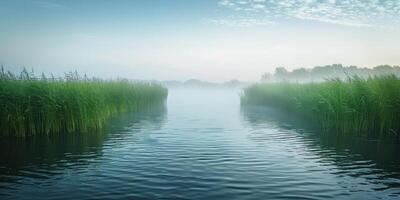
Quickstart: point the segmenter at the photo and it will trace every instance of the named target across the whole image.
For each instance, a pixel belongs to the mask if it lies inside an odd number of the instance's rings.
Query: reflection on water
[[[319,165],[329,167],[329,173],[340,178],[348,179],[349,182],[357,180],[348,187],[348,183],[342,182],[342,187],[347,188],[354,188],[354,192],[365,192],[369,190],[376,191],[375,194],[381,191],[387,192],[388,196],[398,196],[400,193],[400,158],[398,152],[400,152],[400,145],[398,141],[392,140],[377,140],[362,138],[351,136],[338,136],[331,134],[320,134],[318,127],[305,120],[289,114],[280,112],[275,109],[257,106],[242,106],[241,111],[243,118],[247,125],[254,129],[254,134],[250,137],[256,141],[265,141],[276,135],[274,134],[266,134],[265,129],[270,130],[272,126],[280,132],[279,137],[289,142],[288,145],[292,145],[294,140],[302,143],[300,150],[308,150],[304,154],[312,153],[313,156],[317,156]],[[287,147],[295,152],[296,142],[293,147]],[[288,134],[280,134],[283,132]]]
[[[0,141],[0,165],[1,173],[0,180],[2,183],[11,181],[19,177],[28,176],[33,176],[39,178],[45,178],[58,172],[58,169],[70,166],[87,165],[89,160],[101,155],[101,146],[107,135],[103,132],[98,133],[93,133],[77,135],[65,135],[58,137],[38,137],[22,139],[10,138],[2,138]],[[41,173],[41,171],[45,172],[47,173]],[[33,170],[38,170],[37,172]]]
[[[399,144],[390,142],[362,140],[358,138],[345,138],[339,139],[318,134],[314,128],[280,113],[274,113],[259,107],[240,107],[239,90],[196,90],[174,89],[169,92],[169,98],[166,106],[138,113],[127,114],[110,120],[108,128],[102,133],[87,134],[48,138],[31,138],[24,140],[16,140],[4,139],[0,141],[0,199],[200,199],[325,199],[329,198],[342,199],[397,199],[400,195],[400,162],[396,152],[399,152]]]
[[[45,137],[43,136],[38,137],[16,138],[0,138],[0,196],[3,189],[15,190],[14,186],[19,188],[19,181],[26,185],[40,183],[42,179],[50,179],[56,176],[63,176],[67,170],[78,172],[84,170],[89,167],[99,164],[104,148],[113,148],[113,145],[118,145],[115,141],[122,140],[128,135],[133,132],[138,132],[142,129],[160,129],[165,118],[166,110],[165,104],[147,109],[134,113],[127,113],[117,117],[110,119],[105,129],[94,132],[79,134],[69,134]],[[26,195],[25,198],[31,198]],[[110,140],[114,142],[106,142]],[[13,183],[16,185],[9,185]]]

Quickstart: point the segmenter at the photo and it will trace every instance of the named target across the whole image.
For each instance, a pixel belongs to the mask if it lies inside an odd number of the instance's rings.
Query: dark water
[[[239,90],[171,90],[166,107],[134,114],[128,114],[111,120],[109,128],[105,132],[81,135],[70,135],[53,138],[33,138],[25,140],[0,139],[0,199],[300,199],[400,199],[400,146],[393,142],[374,141],[357,138],[337,139],[302,129],[287,117],[283,117],[266,109],[257,107],[241,108],[239,100]]]

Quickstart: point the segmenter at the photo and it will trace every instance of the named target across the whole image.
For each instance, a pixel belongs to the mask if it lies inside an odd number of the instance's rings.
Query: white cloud
[[[263,19],[242,18],[241,18],[230,18],[226,19],[205,19],[204,22],[207,23],[211,24],[218,25],[233,27],[241,27],[260,26],[269,26],[275,24],[275,22]]]
[[[261,18],[268,21],[277,21],[281,19],[297,19],[319,21],[319,22],[336,24],[348,26],[363,27],[388,27],[396,25],[400,25],[400,0],[314,0],[222,0],[218,2],[221,7],[231,9],[236,11],[235,15],[239,16],[247,16],[252,15],[254,22]]]

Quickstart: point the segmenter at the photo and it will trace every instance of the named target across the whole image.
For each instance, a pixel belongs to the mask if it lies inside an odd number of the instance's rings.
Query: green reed
[[[41,78],[36,78],[33,74],[29,73],[25,70],[18,76],[2,69],[0,72],[0,135],[5,136],[22,136],[44,134],[54,134],[65,133],[86,132],[102,128],[109,117],[123,112],[134,111],[157,104],[161,104],[165,99],[167,95],[167,90],[159,85],[147,83],[133,83],[125,80],[111,81],[107,81],[96,79],[89,79],[85,77],[81,77],[76,73],[70,73],[62,78],[46,78],[43,74]]]
[[[249,87],[244,90],[241,100],[243,104],[253,104],[270,106],[310,119],[310,122],[318,122],[321,126],[324,132],[334,132],[340,134],[354,134],[378,137],[393,135],[399,136],[400,130],[400,80],[394,75],[388,76],[378,76],[365,79],[357,77],[352,77],[345,81],[339,80],[331,80],[321,83],[308,83],[304,84],[288,83],[280,83],[258,84]]]

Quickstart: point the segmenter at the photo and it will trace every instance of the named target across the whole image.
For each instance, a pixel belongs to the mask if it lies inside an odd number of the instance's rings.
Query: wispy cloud
[[[47,1],[43,0],[41,1],[34,1],[34,3],[41,7],[51,9],[62,8],[66,8],[66,6],[58,2],[54,1]]]
[[[359,27],[387,27],[396,25],[400,25],[400,0],[221,0],[217,3],[220,7],[230,9],[236,12],[235,15],[239,16],[252,14],[254,16],[251,21],[257,22],[258,19],[261,18],[266,21],[276,21],[284,19],[293,19],[310,20],[341,25]]]
[[[205,19],[204,22],[207,23],[211,24],[218,25],[233,27],[241,27],[260,26],[268,26],[273,25],[276,23],[275,22],[268,20],[264,19],[244,18],[238,18],[230,17],[232,18],[220,19]]]

